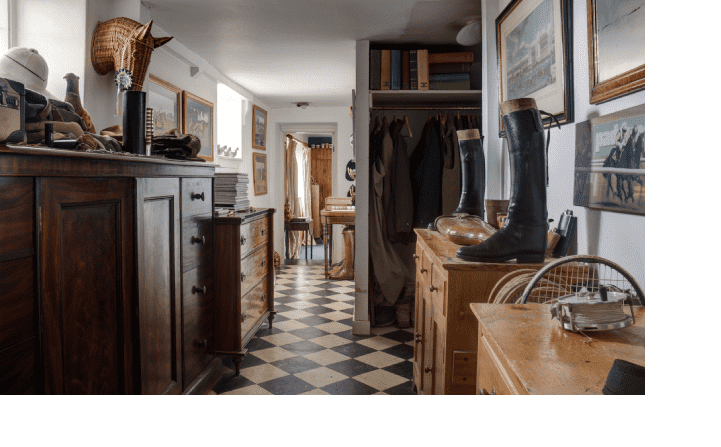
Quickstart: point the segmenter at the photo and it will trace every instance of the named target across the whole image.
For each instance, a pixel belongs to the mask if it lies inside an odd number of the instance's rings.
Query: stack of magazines
[[[242,211],[247,210],[250,206],[248,195],[249,178],[247,173],[217,173],[215,177],[214,188],[215,208],[229,208],[238,211]]]

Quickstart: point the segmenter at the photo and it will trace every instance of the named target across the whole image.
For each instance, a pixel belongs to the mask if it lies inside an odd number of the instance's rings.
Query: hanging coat
[[[457,132],[453,120],[449,119],[447,122],[446,132],[444,140],[444,149],[443,154],[444,160],[442,176],[442,215],[450,215],[457,208],[460,202],[461,192],[461,177],[460,154]]]
[[[388,202],[384,201],[384,209],[386,217],[386,228],[388,237],[391,242],[409,242],[413,232],[413,195],[411,185],[410,168],[406,142],[401,132],[404,125],[404,121],[396,120],[391,125],[389,130],[393,141],[393,152],[388,171],[390,182],[390,190],[383,196],[389,196]]]
[[[442,168],[442,139],[440,121],[434,118],[428,126],[427,138],[421,140],[416,150],[423,154],[421,164],[413,174],[413,182],[417,185],[418,197],[414,214],[414,228],[428,228],[440,214],[441,210]]]

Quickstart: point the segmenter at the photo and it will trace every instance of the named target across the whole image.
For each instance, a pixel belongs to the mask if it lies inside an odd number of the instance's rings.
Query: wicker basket
[[[127,18],[121,17],[104,22],[99,22],[94,32],[91,48],[91,61],[94,69],[101,75],[113,73],[122,68],[128,69],[133,74],[133,84],[129,90],[142,91],[145,77],[153,50],[168,42],[173,37],[153,38],[150,32],[153,24],[152,20],[145,25]]]

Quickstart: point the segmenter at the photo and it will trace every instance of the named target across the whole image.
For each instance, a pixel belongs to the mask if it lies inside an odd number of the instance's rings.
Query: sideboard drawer
[[[212,263],[211,257],[213,252],[213,225],[212,214],[195,216],[183,221],[181,234],[182,242],[182,270],[186,271],[199,265],[203,260],[207,260]]]
[[[241,298],[241,338],[245,338],[246,334],[251,330],[268,308],[267,277],[260,284]]]
[[[515,395],[519,394],[508,379],[504,379],[505,374],[492,348],[485,337],[480,337],[478,342],[477,363],[476,386],[478,394]]]
[[[0,220],[3,224],[3,229],[0,233],[0,255],[21,250],[33,249],[33,234],[34,230],[33,217],[34,191],[33,184],[33,178],[27,177],[0,177]]]
[[[213,358],[214,349],[213,344],[213,268],[211,263],[188,271],[183,274],[183,300],[182,304],[183,324],[183,386],[187,387]]]
[[[206,178],[183,178],[181,181],[181,192],[182,196],[181,205],[181,211],[182,219],[186,219],[195,215],[211,213],[213,200],[212,195],[212,179]]]
[[[259,279],[267,274],[269,269],[269,265],[267,251],[264,247],[241,261],[241,296],[245,296],[248,290],[256,284]]]
[[[267,217],[241,225],[241,249],[242,257],[246,257],[251,252],[258,247],[266,243],[269,237],[268,221]]]
[[[27,257],[21,259],[0,263],[0,351],[34,336],[34,318],[35,302],[33,288],[34,278],[33,257]]]

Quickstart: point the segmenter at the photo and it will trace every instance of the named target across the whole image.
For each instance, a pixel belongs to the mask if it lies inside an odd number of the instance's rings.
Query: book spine
[[[402,51],[402,81],[401,90],[410,90],[410,51]]]
[[[381,90],[381,50],[370,50],[370,90]]]
[[[429,64],[429,74],[461,73],[470,73],[472,69],[472,64],[468,63],[451,63],[447,64]]]
[[[429,82],[457,82],[470,81],[470,73],[453,73],[449,74],[437,74],[429,75]]]
[[[418,50],[417,62],[418,68],[418,90],[429,90],[428,56],[428,52],[427,48],[422,50]]]
[[[417,50],[411,50],[409,58],[410,60],[410,90],[418,90],[418,79]]]
[[[400,90],[401,88],[402,65],[401,58],[401,50],[391,50],[391,90]]]
[[[455,63],[472,63],[474,58],[473,53],[471,52],[457,52],[453,53],[437,53],[429,54],[428,61],[432,64]]]
[[[381,90],[391,90],[391,54],[390,50],[381,50]]]
[[[470,80],[466,81],[430,81],[430,90],[470,90]]]

